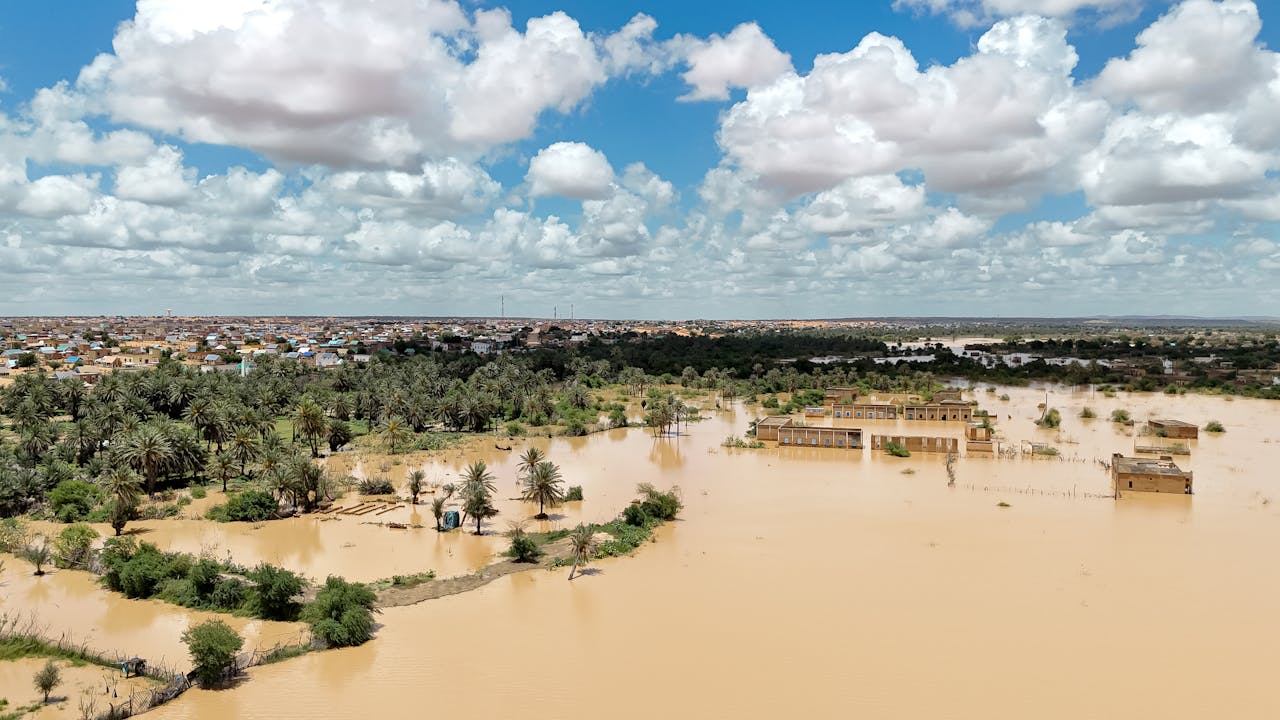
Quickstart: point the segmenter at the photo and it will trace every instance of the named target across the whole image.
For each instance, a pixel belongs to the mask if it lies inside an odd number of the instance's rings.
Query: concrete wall
[[[914,436],[871,435],[871,448],[876,449],[883,449],[885,444],[891,441],[901,445],[911,452],[958,452],[960,442],[957,438],[943,437]]]
[[[778,430],[778,442],[780,447],[791,446],[823,447],[846,449],[862,448],[862,433],[861,429],[841,428],[824,428],[787,426]]]

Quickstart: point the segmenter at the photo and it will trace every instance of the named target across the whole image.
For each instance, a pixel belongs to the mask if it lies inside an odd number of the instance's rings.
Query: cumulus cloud
[[[540,150],[530,162],[526,178],[533,196],[558,195],[577,200],[600,199],[608,195],[614,179],[612,167],[603,153],[581,142],[558,142]]]
[[[1108,111],[1106,104],[1077,91],[1071,73],[1077,59],[1059,22],[1032,17],[1021,17],[1000,22],[980,38],[976,53],[950,65],[922,69],[901,41],[872,32],[850,52],[817,56],[808,76],[786,73],[770,84],[750,89],[748,97],[725,112],[717,138],[728,158],[748,173],[792,196],[832,188],[847,178],[921,169],[931,187],[942,192],[1017,195],[1021,188],[1034,196],[1074,180],[1074,159],[1094,142]]]
[[[689,67],[682,77],[692,88],[681,100],[728,100],[730,88],[748,88],[766,83],[792,69],[790,56],[780,51],[755,22],[740,24],[726,36],[713,35],[705,41],[695,41],[686,50],[686,61]]]
[[[1071,18],[1084,14],[1092,15],[1104,24],[1113,24],[1135,17],[1144,4],[1144,0],[893,0],[896,9],[948,15],[956,24],[966,27],[986,24],[994,18],[1021,15],[1034,15],[1063,18]]]

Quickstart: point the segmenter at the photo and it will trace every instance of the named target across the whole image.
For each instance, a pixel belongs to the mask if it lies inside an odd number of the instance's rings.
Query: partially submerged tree
[[[544,519],[548,517],[545,511],[547,505],[555,507],[564,501],[565,495],[563,480],[559,468],[553,463],[544,460],[539,462],[530,470],[526,476],[522,495],[522,499],[527,502],[538,502],[540,511],[533,517],[537,519]]]
[[[34,576],[43,576],[45,572],[43,567],[52,561],[52,550],[47,537],[39,535],[17,553],[20,558],[29,562],[35,567]]]
[[[425,481],[426,476],[425,471],[419,469],[411,471],[408,476],[407,483],[407,489],[410,495],[411,500],[411,504],[416,505],[418,500],[418,496],[422,491]]]
[[[209,685],[217,683],[234,668],[235,656],[243,646],[243,638],[222,620],[214,619],[191,627],[182,634],[181,638],[188,648],[189,653],[195,666],[194,670],[198,679],[202,684]]]
[[[570,550],[574,560],[568,579],[572,580],[575,576],[579,565],[585,565],[590,559],[596,548],[595,531],[594,527],[580,523],[569,535]]]
[[[955,465],[956,461],[956,454],[953,452],[948,452],[945,461],[945,467],[948,478],[948,487],[955,487],[956,477]]]
[[[431,510],[435,520],[437,532],[442,530],[441,522],[445,511],[445,498],[441,497],[437,497],[432,500],[431,506]]]
[[[118,466],[109,471],[100,481],[109,503],[108,518],[115,534],[120,535],[126,524],[133,516],[142,492],[142,482],[140,477],[129,468]]]

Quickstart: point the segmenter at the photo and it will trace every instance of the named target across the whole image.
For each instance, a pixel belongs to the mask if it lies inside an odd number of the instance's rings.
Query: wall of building
[[[837,404],[832,407],[832,416],[837,418],[848,419],[897,419],[899,413],[897,406],[887,404],[856,403],[852,404]]]
[[[853,449],[862,447],[862,433],[860,429],[838,428],[821,428],[788,426],[778,429],[778,442],[780,447],[798,445],[816,447],[827,447],[845,449]]]
[[[911,452],[936,452],[941,453],[958,451],[960,442],[957,438],[943,437],[914,436],[871,435],[871,448],[876,449],[883,449],[885,444],[892,441],[901,445]]]

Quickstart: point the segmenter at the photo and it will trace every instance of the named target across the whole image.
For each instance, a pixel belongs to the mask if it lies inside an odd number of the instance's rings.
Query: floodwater
[[[60,672],[61,683],[50,695],[49,704],[43,704],[43,696],[33,687],[33,677],[47,662],[42,658],[23,658],[0,663],[0,688],[6,689],[0,695],[10,701],[4,711],[13,712],[17,707],[40,705],[38,711],[23,716],[23,720],[57,720],[82,718],[82,708],[90,708],[97,713],[108,710],[112,704],[118,705],[127,700],[132,692],[154,688],[158,683],[145,677],[124,678],[119,671],[90,664],[74,664],[64,660],[55,660]]]
[[[1280,660],[1280,625],[1274,621],[1280,571],[1270,554],[1280,534],[1280,403],[1215,397],[1117,396],[1057,389],[1004,389],[1011,401],[980,391],[973,395],[997,417],[1001,442],[1016,448],[1024,441],[1056,444],[1062,457],[962,457],[955,487],[948,487],[942,456],[920,454],[907,458],[833,449],[726,450],[719,442],[743,430],[755,411],[740,406],[689,426],[681,438],[655,438],[636,428],[577,439],[517,441],[512,451],[485,450],[502,489],[513,484],[515,455],[531,442],[545,448],[571,484],[583,484],[586,502],[559,510],[551,525],[611,517],[630,499],[636,482],[681,486],[687,509],[633,557],[594,562],[590,574],[566,583],[567,570],[537,570],[500,578],[476,591],[382,612],[377,638],[363,647],[320,653],[250,671],[250,680],[231,690],[190,692],[154,712],[155,718],[415,716],[429,708],[453,708],[477,717],[640,718],[659,712],[683,717],[1068,718],[1270,718],[1280,715],[1280,697],[1272,689],[1272,670]],[[1109,476],[1096,461],[1133,449],[1132,431],[1104,419],[1122,406],[1140,422],[1152,416],[1226,424],[1226,435],[1201,437],[1178,463],[1196,472],[1194,497],[1129,493],[1111,500]],[[960,436],[959,424],[863,422],[865,430]],[[433,531],[397,536],[429,566]],[[1045,400],[1063,414],[1061,431],[1042,430],[1032,424]],[[427,466],[429,478],[455,473],[472,457],[449,455]],[[534,510],[506,500],[493,527]],[[491,548],[493,541],[455,534],[455,539]],[[1083,405],[1093,406],[1100,419],[1079,420]],[[294,551],[282,538],[282,559]]]

